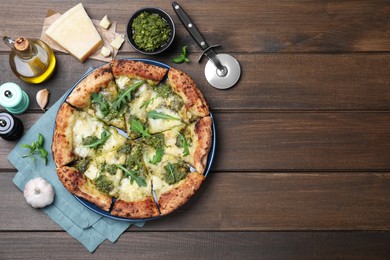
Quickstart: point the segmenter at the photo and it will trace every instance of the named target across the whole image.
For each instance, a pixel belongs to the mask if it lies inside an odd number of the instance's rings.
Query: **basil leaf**
[[[130,177],[130,181],[136,181],[137,185],[141,187],[146,187],[147,185],[147,184],[144,178],[141,177],[136,175],[137,173],[137,171],[130,171],[127,169],[122,165],[118,164],[119,165],[115,165],[120,169],[123,170],[124,174],[126,177]]]
[[[131,130],[135,132],[139,133],[143,136],[141,137],[148,137],[152,136],[148,133],[147,129],[144,129],[144,127],[141,122],[135,119],[132,119],[131,122]]]
[[[21,157],[23,158],[28,157],[32,158],[31,159],[34,163],[36,162],[36,158],[33,156],[37,155],[43,159],[45,165],[47,164],[48,160],[47,158],[48,152],[42,147],[44,142],[44,138],[42,134],[40,133],[38,133],[38,140],[34,142],[34,141],[30,144],[32,145],[26,144],[21,144],[21,148],[22,147],[26,149],[29,149],[29,153],[26,154]]]
[[[165,152],[163,148],[159,148],[161,149],[157,149],[155,154],[152,159],[148,162],[155,165],[161,161],[163,156],[164,156]]]
[[[99,109],[101,112],[103,116],[105,116],[109,113],[109,109],[108,104],[104,99],[102,94],[101,93],[97,94],[98,93],[92,93],[91,98],[91,102],[94,103],[98,104]]]
[[[89,148],[96,148],[100,145],[104,144],[109,137],[110,137],[111,133],[109,131],[105,130],[101,133],[100,139],[95,137],[95,139],[93,139],[93,137],[88,141],[84,143],[84,147]]]
[[[157,110],[153,110],[149,112],[148,111],[147,115],[149,118],[156,119],[161,119],[176,120],[181,121],[181,119],[161,112],[155,111]]]
[[[38,135],[38,137],[37,146],[40,147],[42,147],[44,140],[43,136],[40,132]]]
[[[182,51],[179,56],[171,60],[173,61],[171,62],[178,63],[188,62],[187,63],[190,61],[187,56],[187,52],[186,50],[187,46],[183,46],[182,49]]]
[[[113,103],[112,106],[114,110],[119,111],[122,105],[123,104],[127,101],[128,102],[130,101],[132,97],[131,95],[132,91],[144,84],[144,81],[139,81],[131,86],[126,90],[120,93],[120,94]]]

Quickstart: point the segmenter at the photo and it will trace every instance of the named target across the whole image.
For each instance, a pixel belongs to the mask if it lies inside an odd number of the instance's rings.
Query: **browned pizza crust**
[[[113,208],[111,212],[112,215],[127,218],[132,218],[136,219],[143,218],[147,218],[154,217],[159,215],[159,212],[157,206],[152,197],[146,197],[144,200],[132,202],[127,202],[123,200],[118,199],[114,204]]]
[[[130,78],[146,79],[147,80],[155,85],[162,81],[167,72],[167,69],[153,65],[138,61],[126,60],[113,60],[109,63],[111,63],[113,73],[116,78],[120,76],[126,76]]]
[[[207,163],[208,155],[210,149],[212,144],[212,119],[208,116],[200,119],[195,125],[195,135],[197,139],[197,145],[194,154],[194,166],[197,171],[201,174],[203,174]]]
[[[66,165],[75,160],[75,155],[73,151],[73,139],[73,128],[75,120],[75,109],[70,106],[66,103],[63,103],[60,108],[57,114],[55,130],[53,138],[52,149],[53,158],[57,166],[62,166]]]
[[[91,106],[91,99],[90,97],[92,93],[97,93],[103,88],[107,88],[110,82],[114,80],[113,73],[112,75],[110,63],[103,66],[95,70],[81,81],[75,88],[72,92],[67,99],[67,102],[73,106],[79,108],[85,108]]]
[[[173,189],[161,195],[158,201],[160,211],[163,216],[170,213],[181,206],[188,201],[190,197],[194,195],[201,185],[205,178],[203,175],[197,172],[192,172]]]
[[[171,68],[168,73],[168,83],[173,89],[184,101],[187,110],[191,112],[195,116],[199,117],[203,117],[209,115],[209,110],[208,105],[203,95],[200,91],[191,77],[182,71],[174,68]]]
[[[105,211],[109,210],[112,203],[112,199],[111,197],[100,192],[94,188],[92,183],[88,183],[87,178],[79,171],[73,167],[64,166],[56,169],[58,177],[63,184],[66,189],[73,194],[86,200],[94,204]]]

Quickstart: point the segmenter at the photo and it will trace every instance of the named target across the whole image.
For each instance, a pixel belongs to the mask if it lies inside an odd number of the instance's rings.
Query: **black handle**
[[[209,47],[208,46],[208,45],[189,17],[177,2],[173,2],[172,5],[173,8],[186,28],[194,39],[202,49],[203,50],[204,50]]]

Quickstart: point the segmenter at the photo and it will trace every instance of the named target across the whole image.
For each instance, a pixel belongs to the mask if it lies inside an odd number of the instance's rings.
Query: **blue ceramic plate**
[[[151,218],[136,219],[126,218],[119,217],[111,215],[110,212],[105,211],[101,209],[93,204],[77,196],[73,196],[86,207],[100,215],[113,219],[122,221],[131,222],[142,222],[151,220],[156,219],[163,216],[159,216]],[[205,170],[204,175],[206,178],[209,173],[214,157],[215,152],[216,136],[215,126],[213,117],[210,111],[210,116],[212,120],[212,124],[213,128],[212,130],[213,134],[212,139],[212,143],[208,157],[208,159]],[[170,66],[166,64],[160,62],[147,59],[134,59],[130,58],[127,60],[133,60],[140,61],[157,66],[165,68],[169,70]],[[68,96],[79,83],[88,75],[94,71],[94,69],[92,69],[85,74],[84,74],[82,78],[74,84],[72,88],[67,92],[63,101],[64,103]]]

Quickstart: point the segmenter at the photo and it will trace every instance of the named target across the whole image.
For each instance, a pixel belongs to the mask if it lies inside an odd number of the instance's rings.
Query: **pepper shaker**
[[[8,141],[13,141],[19,139],[22,135],[24,131],[24,127],[23,124],[20,119],[17,118],[6,112],[1,112],[0,115],[0,137]]]
[[[24,112],[28,107],[30,102],[29,99],[28,95],[16,84],[11,82],[7,82],[0,86],[0,105],[1,105],[7,109],[10,113],[16,114],[20,114]]]

